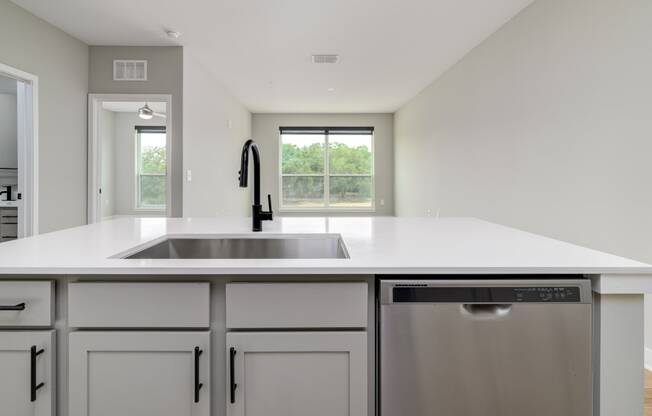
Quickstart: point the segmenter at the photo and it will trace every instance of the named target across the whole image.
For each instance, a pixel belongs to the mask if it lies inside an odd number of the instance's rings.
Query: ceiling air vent
[[[114,81],[147,81],[147,60],[113,60],[113,77]]]
[[[339,55],[327,54],[320,54],[318,55],[312,55],[312,63],[317,64],[333,64],[338,63],[339,59]]]

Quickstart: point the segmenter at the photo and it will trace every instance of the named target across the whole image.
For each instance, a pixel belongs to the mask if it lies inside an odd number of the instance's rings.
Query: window
[[[136,150],[136,209],[161,210],[166,210],[167,180],[167,165],[166,128],[162,126],[136,126],[137,143]]]
[[[373,127],[333,128],[301,127],[280,127],[281,208],[288,210],[322,210],[326,209],[369,210],[374,209],[373,194],[374,183],[373,162]]]

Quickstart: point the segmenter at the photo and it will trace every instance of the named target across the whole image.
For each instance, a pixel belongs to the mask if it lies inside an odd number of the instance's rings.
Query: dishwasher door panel
[[[428,304],[398,304],[380,305],[380,407],[382,416],[591,416],[592,410],[591,333],[591,304],[562,304],[528,303],[504,305],[489,313],[478,313],[461,304],[432,303]]]

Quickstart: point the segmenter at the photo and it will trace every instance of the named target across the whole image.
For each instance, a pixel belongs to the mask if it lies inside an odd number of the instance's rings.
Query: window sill
[[[167,210],[166,208],[148,208],[136,207],[135,209],[134,207],[134,212],[141,213],[166,214]]]
[[[375,207],[365,208],[292,208],[283,207],[279,208],[279,213],[314,213],[318,214],[321,213],[325,214],[334,213],[375,213],[376,211]]]

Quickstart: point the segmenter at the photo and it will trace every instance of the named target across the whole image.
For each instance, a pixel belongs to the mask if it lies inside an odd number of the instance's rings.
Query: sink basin
[[[339,235],[308,235],[306,236],[278,237],[271,236],[255,237],[184,238],[180,237],[170,237],[163,241],[123,257],[127,259],[338,259],[349,258],[347,251],[342,240]]]

